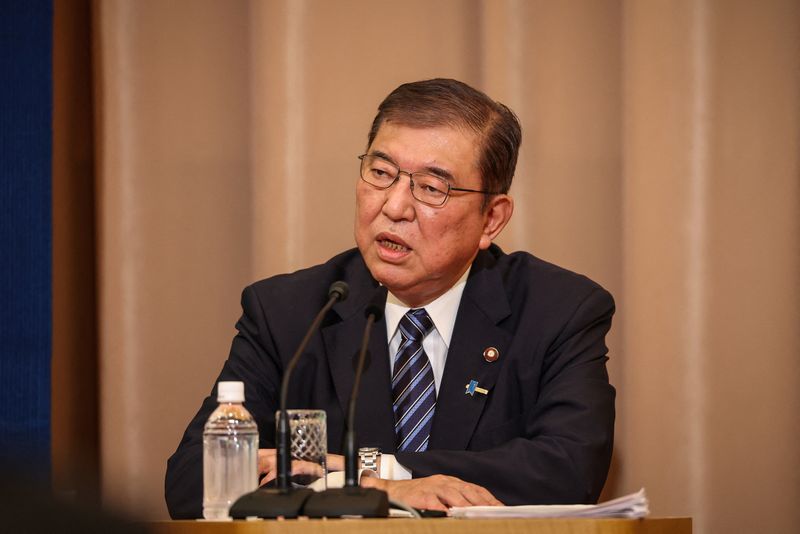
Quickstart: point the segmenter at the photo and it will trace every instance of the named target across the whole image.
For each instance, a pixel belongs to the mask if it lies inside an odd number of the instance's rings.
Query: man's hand
[[[276,449],[258,449],[258,474],[264,476],[259,485],[264,485],[277,477],[277,456]],[[311,462],[299,460],[292,460],[291,467],[291,475],[299,475],[303,474],[308,475],[322,476],[322,467],[318,464]],[[344,459],[342,455],[327,454],[327,468],[329,472],[344,470]]]
[[[397,500],[416,508],[446,511],[450,507],[458,506],[489,505],[501,506],[503,504],[483,487],[467,482],[455,477],[443,475],[434,475],[429,477],[407,480],[387,480],[374,477],[362,477],[361,486],[366,487],[374,487],[387,492],[390,499]]]

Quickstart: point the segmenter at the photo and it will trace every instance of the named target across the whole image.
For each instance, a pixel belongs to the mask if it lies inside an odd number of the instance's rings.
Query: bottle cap
[[[218,383],[217,388],[218,393],[217,400],[219,402],[230,402],[239,403],[244,402],[245,397],[244,394],[244,383],[240,381],[222,381]]]

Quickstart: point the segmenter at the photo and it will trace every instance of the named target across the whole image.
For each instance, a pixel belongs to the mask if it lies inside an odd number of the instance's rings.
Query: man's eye
[[[446,186],[437,179],[428,177],[420,177],[418,180],[417,185],[424,194],[432,196],[442,195],[446,194]]]
[[[376,179],[381,180],[390,180],[392,177],[390,171],[385,169],[377,168],[372,168],[370,172],[372,176]]]

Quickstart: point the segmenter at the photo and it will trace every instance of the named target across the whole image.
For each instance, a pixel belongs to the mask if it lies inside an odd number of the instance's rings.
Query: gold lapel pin
[[[487,395],[489,391],[484,388],[478,387],[478,380],[471,380],[465,387],[465,394],[472,396],[476,393]]]

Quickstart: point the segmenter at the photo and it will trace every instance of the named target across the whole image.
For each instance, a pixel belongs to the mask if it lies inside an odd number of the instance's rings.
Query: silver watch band
[[[358,453],[360,460],[360,469],[369,469],[378,473],[378,460],[381,454],[380,449],[375,447],[363,447],[358,449]]]

